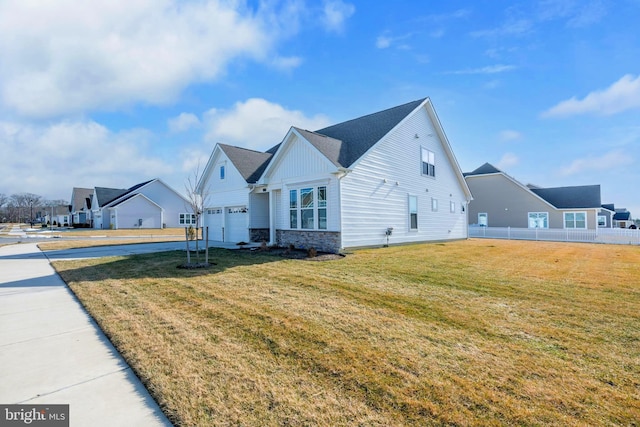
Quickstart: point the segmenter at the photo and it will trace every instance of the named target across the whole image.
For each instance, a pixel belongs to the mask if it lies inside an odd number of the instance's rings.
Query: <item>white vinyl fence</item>
[[[476,238],[491,238],[521,240],[530,240],[553,241],[603,243],[613,244],[621,244],[640,245],[640,229],[610,229],[602,228],[593,230],[527,228],[495,227],[469,226],[469,237]]]

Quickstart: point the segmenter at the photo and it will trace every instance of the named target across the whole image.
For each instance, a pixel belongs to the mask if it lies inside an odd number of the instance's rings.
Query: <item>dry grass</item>
[[[165,229],[131,229],[109,230],[79,229],[71,231],[66,231],[52,234],[57,238],[44,242],[39,242],[38,246],[43,250],[60,250],[100,246],[145,243],[176,241],[185,240],[185,235],[184,228],[167,228]]]
[[[486,240],[472,240],[451,243],[407,246],[358,251],[342,260],[316,263],[224,250],[212,250],[217,266],[205,271],[175,269],[185,255],[176,252],[132,257],[54,263],[56,267],[177,425],[564,425],[637,425],[640,410],[640,247]]]

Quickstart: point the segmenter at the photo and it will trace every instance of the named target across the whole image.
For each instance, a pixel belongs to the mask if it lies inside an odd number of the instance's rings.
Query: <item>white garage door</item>
[[[209,240],[214,241],[222,241],[223,239],[222,231],[223,227],[223,212],[222,208],[214,208],[212,209],[207,209],[205,215],[204,226],[209,228]]]
[[[225,241],[230,242],[238,242],[242,241],[249,242],[248,227],[248,215],[246,207],[230,207],[226,209],[226,214]]]

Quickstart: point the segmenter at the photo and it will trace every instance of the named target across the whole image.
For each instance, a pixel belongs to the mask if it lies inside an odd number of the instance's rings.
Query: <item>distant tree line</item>
[[[0,222],[7,223],[41,223],[51,211],[51,208],[68,205],[68,202],[61,200],[48,200],[39,195],[31,193],[19,193],[8,196],[0,192]]]

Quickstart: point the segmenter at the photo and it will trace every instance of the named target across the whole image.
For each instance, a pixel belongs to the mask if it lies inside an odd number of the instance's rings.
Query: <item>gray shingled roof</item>
[[[631,213],[628,211],[620,211],[616,210],[616,212],[613,217],[614,220],[619,221],[627,221],[631,219]]]
[[[128,192],[128,189],[119,189],[100,187],[95,187],[95,192],[99,207],[102,207],[106,205],[110,202]]]
[[[335,165],[339,167],[349,167],[422,103],[426,98],[418,100],[375,113],[327,127],[314,132],[293,127],[298,132],[313,145]],[[259,179],[281,144],[277,144],[266,152],[261,152],[224,144],[218,144],[243,177],[249,183],[255,183]]]
[[[267,152],[260,152],[224,144],[218,144],[243,177],[248,183],[255,183],[259,179],[270,160],[273,155],[272,151],[275,147]]]
[[[340,156],[343,151],[345,145],[343,141],[326,136],[318,133],[296,128],[295,128],[298,132],[332,162],[338,167],[343,166],[340,162]]]
[[[87,188],[74,187],[72,192],[73,196],[72,205],[75,210],[80,211],[84,209],[86,203],[90,210],[90,198],[93,193],[93,189]]]
[[[576,186],[549,188],[533,188],[529,190],[559,209],[595,208],[601,207],[601,198],[600,185],[587,185],[585,186]]]
[[[489,163],[486,163],[471,172],[464,173],[463,176],[483,175],[485,174],[504,173]]]
[[[426,98],[415,101],[337,124],[315,131],[315,133],[327,136],[331,138],[326,140],[326,147],[320,151],[329,154],[331,161],[343,167],[349,167],[355,162],[408,115],[424,102]],[[340,140],[342,144],[337,144],[334,140]],[[320,140],[316,138],[316,142],[321,144]]]

